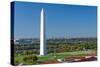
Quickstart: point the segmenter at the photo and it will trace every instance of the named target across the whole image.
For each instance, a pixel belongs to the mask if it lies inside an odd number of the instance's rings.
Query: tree
[[[33,55],[30,55],[25,57],[24,56],[23,61],[29,64],[36,64],[38,59],[36,55],[32,56]]]

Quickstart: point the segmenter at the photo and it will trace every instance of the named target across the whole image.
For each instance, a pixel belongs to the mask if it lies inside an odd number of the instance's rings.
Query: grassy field
[[[51,53],[45,56],[38,56],[37,54],[38,60],[43,61],[57,59],[61,59],[71,57],[82,56],[86,56],[88,54],[93,54],[97,52],[94,51],[73,51],[75,52],[70,52],[56,53]],[[19,63],[30,64],[30,63],[23,61],[23,57],[24,59],[25,55],[16,55],[15,58],[15,63]]]
[[[71,57],[82,56],[86,56],[88,54],[92,54],[96,52],[93,51],[77,51],[73,52],[69,52],[57,53],[54,54],[52,53],[45,56],[38,56],[39,60],[47,60],[54,59],[58,59],[61,58],[59,59],[64,58],[67,57],[65,58]]]

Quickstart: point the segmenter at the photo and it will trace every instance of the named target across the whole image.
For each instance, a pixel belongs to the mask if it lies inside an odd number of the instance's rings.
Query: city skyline
[[[14,29],[15,27],[14,31],[14,35],[16,39],[21,38],[39,38],[40,24],[40,20],[38,19],[40,19],[39,15],[40,17],[40,12],[42,8],[45,10],[46,16],[46,36],[47,38],[52,37],[61,37],[65,36],[72,37],[96,37],[97,35],[97,11],[95,6],[88,6],[72,5],[66,5],[62,4],[60,5],[56,4],[38,3],[32,3],[28,2],[30,3],[22,2],[15,2],[15,19],[14,26],[15,24]]]

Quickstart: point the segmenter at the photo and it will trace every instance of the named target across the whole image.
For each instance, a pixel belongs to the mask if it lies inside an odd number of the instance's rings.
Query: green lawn
[[[59,59],[63,58],[67,57],[66,58],[70,57],[79,56],[86,56],[88,54],[92,54],[94,52],[92,51],[76,51],[74,52],[69,52],[57,53],[53,54],[55,53],[51,53],[45,56],[36,56],[39,58],[37,59],[43,61],[55,59],[61,58]],[[26,55],[18,55],[20,56],[16,55],[15,58],[15,62],[16,60],[15,64],[16,62],[19,63],[30,64],[28,62],[24,62],[23,59],[25,56]]]
[[[65,58],[66,56],[66,58],[70,57],[81,56],[86,56],[88,54],[92,54],[94,52],[90,51],[77,51],[73,52],[69,52],[57,53],[54,54],[52,53],[45,56],[38,56],[39,60],[47,60],[54,59]]]

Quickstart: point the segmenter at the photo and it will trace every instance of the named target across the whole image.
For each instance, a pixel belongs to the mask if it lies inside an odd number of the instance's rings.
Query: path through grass
[[[93,51],[77,51],[73,52],[69,52],[57,53],[51,53],[45,56],[38,56],[37,54],[38,60],[42,61],[51,60],[58,59],[71,57],[82,56],[86,56],[88,54],[93,54],[95,52]],[[18,55],[20,56],[15,56],[15,61],[17,61],[19,63],[23,63],[27,64],[27,63],[23,61],[23,58],[26,56],[24,55]]]

